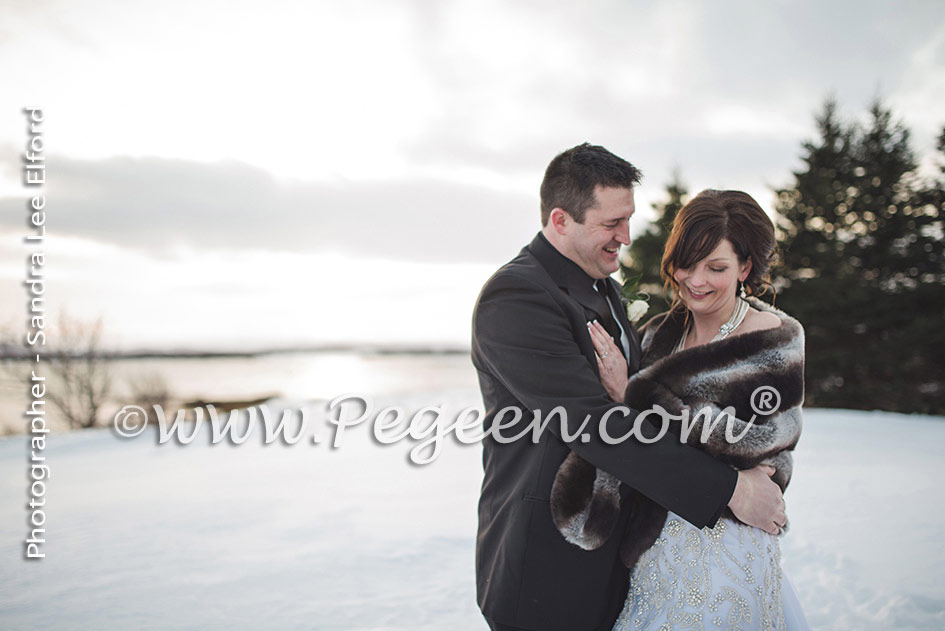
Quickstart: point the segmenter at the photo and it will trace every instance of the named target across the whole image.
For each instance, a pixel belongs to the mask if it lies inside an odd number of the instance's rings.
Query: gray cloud
[[[116,158],[102,161],[55,160],[56,186],[50,229],[157,250],[177,242],[212,248],[252,247],[301,250],[336,249],[417,260],[502,261],[537,229],[537,189],[543,167],[557,151],[585,140],[601,143],[644,169],[647,189],[659,188],[673,165],[695,186],[727,185],[756,190],[787,181],[815,112],[827,94],[836,94],[845,111],[861,112],[871,97],[894,92],[915,51],[942,30],[945,4],[935,1],[894,4],[878,2],[782,3],[732,2],[710,5],[689,2],[593,3],[590,7],[533,1],[477,12],[472,5],[413,0],[413,19],[405,29],[403,45],[412,49],[424,90],[388,96],[437,104],[413,136],[397,145],[409,171],[488,174],[487,182],[534,182],[535,196],[440,179],[352,182],[285,182],[263,170],[236,163],[203,164],[176,160]],[[707,114],[725,109],[732,129],[709,129]],[[21,199],[5,199],[3,222],[24,214]],[[386,115],[382,102],[363,111],[375,117]],[[333,150],[303,137],[313,152]],[[754,125],[737,125],[742,112],[755,120]],[[335,86],[325,94],[345,94]]]
[[[503,262],[513,255],[539,228],[537,197],[494,191],[481,187],[436,180],[418,180],[322,183],[279,180],[260,169],[236,162],[208,164],[153,158],[115,158],[97,161],[77,160],[51,156],[48,163],[49,182],[48,231],[60,234],[71,234],[159,253],[175,243],[209,249],[249,248],[306,251],[332,250],[379,257],[423,261]],[[26,217],[24,198],[0,198],[0,216],[9,225],[13,217]]]
[[[874,97],[893,98],[903,87],[903,76],[914,63],[914,52],[938,35],[945,20],[945,3],[928,0],[902,4],[845,0],[841,2],[772,4],[738,1],[707,5],[689,2],[604,3],[583,9],[563,4],[550,11],[547,3],[520,3],[505,13],[496,33],[486,33],[493,23],[467,24],[446,7],[432,12],[426,3],[416,3],[423,18],[415,46],[417,58],[433,81],[443,108],[428,130],[405,148],[415,163],[494,169],[498,164],[512,173],[543,164],[559,149],[584,140],[596,141],[628,156],[673,153],[674,161],[685,165],[687,150],[670,152],[663,147],[681,135],[696,149],[694,160],[709,154],[713,164],[734,164],[746,155],[745,145],[771,143],[787,175],[806,130],[813,131],[813,114],[829,94],[837,97],[846,111],[862,112]],[[707,114],[731,108],[768,124],[722,134],[707,128]],[[541,125],[519,125],[511,139],[489,134],[521,119],[521,110],[532,112]],[[488,34],[491,55],[479,55],[479,47]],[[669,165],[640,163],[645,171],[653,172]],[[787,137],[794,143],[792,155],[782,152]],[[470,34],[482,27],[482,39]],[[911,112],[898,112],[909,121]]]

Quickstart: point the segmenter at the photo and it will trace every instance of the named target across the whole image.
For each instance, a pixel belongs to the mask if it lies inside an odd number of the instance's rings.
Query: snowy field
[[[53,435],[46,453],[53,476],[47,482],[47,557],[41,562],[25,562],[22,542],[27,532],[28,455],[25,436],[0,439],[0,629],[125,629],[167,631],[182,629],[270,629],[486,631],[475,603],[473,558],[481,448],[447,441],[435,463],[417,467],[406,458],[413,442],[376,445],[366,424],[349,430],[341,447],[332,451],[326,425],[321,444],[210,446],[205,435],[189,445],[157,445],[151,429],[134,439],[121,439],[110,428]],[[945,511],[943,505],[945,418],[810,409],[796,457],[795,478],[786,497],[793,528],[783,541],[784,562],[815,629],[945,629]],[[480,402],[477,390],[466,387],[388,401],[412,409],[440,403],[448,415]]]

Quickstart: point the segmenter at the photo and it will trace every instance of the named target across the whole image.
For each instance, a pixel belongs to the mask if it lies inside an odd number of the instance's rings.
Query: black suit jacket
[[[553,631],[609,630],[618,615],[627,592],[629,575],[619,559],[618,547],[630,513],[626,501],[614,533],[603,547],[589,552],[567,542],[553,525],[548,500],[557,469],[571,450],[699,527],[715,524],[731,497],[737,477],[735,470],[680,442],[670,434],[652,445],[630,440],[611,446],[602,440],[597,429],[601,416],[615,406],[600,381],[594,351],[585,323],[600,316],[606,304],[593,289],[593,281],[580,267],[562,255],[540,234],[484,285],[473,314],[472,360],[477,370],[486,413],[484,426],[491,427],[499,411],[511,405],[523,409],[522,428],[533,420],[532,411],[541,410],[544,418],[555,406],[564,406],[569,434],[573,434],[589,414],[588,442],[564,443],[556,420],[534,441],[529,436],[505,445],[490,437],[483,441],[484,476],[480,500],[476,560],[478,604],[487,618],[515,627]],[[619,314],[631,338],[631,370],[639,366],[639,341],[624,315]],[[637,412],[620,422],[618,413],[607,423],[611,435],[623,435]],[[504,437],[516,435],[522,427],[512,427],[501,432]]]

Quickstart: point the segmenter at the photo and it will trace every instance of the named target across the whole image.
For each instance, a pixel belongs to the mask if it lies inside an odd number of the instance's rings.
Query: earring
[[[740,298],[744,299],[748,296],[746,296],[745,286],[743,281],[739,280],[738,283],[738,294]]]

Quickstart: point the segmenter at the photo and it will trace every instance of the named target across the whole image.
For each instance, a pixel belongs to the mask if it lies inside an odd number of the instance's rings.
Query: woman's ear
[[[740,270],[738,278],[743,283],[749,274],[752,268],[752,262],[750,256],[745,262],[740,265]]]

